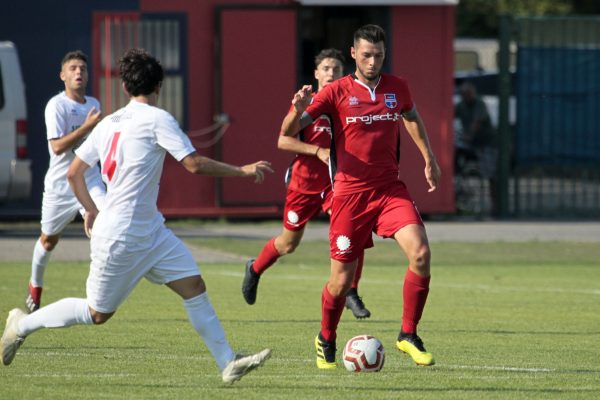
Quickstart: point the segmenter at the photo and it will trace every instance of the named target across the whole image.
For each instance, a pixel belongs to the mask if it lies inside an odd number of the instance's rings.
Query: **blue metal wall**
[[[586,218],[597,218],[600,214],[600,79],[600,16],[585,17],[520,17],[513,20],[503,19],[503,32],[511,34],[502,35],[501,47],[504,61],[501,75],[508,77],[507,56],[511,39],[517,46],[516,94],[517,110],[517,120],[513,146],[511,173],[506,175],[504,183],[511,183],[501,188],[509,201],[510,213],[515,216],[565,218],[581,217]],[[507,115],[506,111],[503,115],[505,129],[500,131],[501,136],[508,145]],[[503,94],[501,104],[506,104],[508,90],[504,85]],[[505,156],[509,155],[509,145],[502,146]],[[501,166],[507,167],[509,158],[504,156]],[[503,85],[510,81],[504,78]]]
[[[0,17],[0,40],[8,40],[14,42],[18,49],[26,88],[28,119],[28,150],[32,163],[32,195],[29,201],[16,204],[8,204],[0,207],[0,214],[9,214],[11,209],[19,208],[20,214],[39,215],[43,188],[43,182],[49,160],[44,119],[44,108],[49,99],[65,87],[59,77],[61,59],[67,51],[78,49],[82,50],[91,58],[92,50],[92,13],[96,10],[127,11],[139,9],[139,0],[97,0],[75,1],[58,0],[46,1],[22,1],[3,2]],[[95,95],[88,85],[88,93]]]
[[[516,89],[518,118],[516,136],[516,160],[520,165],[536,163],[555,166],[570,165],[600,165],[600,48],[520,47],[518,54],[518,75],[519,83]]]

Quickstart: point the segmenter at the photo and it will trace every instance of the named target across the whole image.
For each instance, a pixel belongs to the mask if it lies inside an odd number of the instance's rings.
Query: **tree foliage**
[[[498,37],[499,15],[508,14],[516,16],[562,16],[576,14],[600,14],[600,1],[596,0],[460,0],[456,10],[456,36],[463,37]]]

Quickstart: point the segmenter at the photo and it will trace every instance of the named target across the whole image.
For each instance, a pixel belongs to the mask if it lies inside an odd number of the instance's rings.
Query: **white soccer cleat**
[[[18,349],[24,341],[26,337],[22,337],[17,334],[17,326],[19,321],[27,315],[21,309],[15,308],[9,312],[4,332],[0,341],[0,345],[2,353],[2,363],[5,365],[9,365],[13,360]]]
[[[240,379],[251,371],[263,365],[266,360],[271,356],[271,349],[265,349],[260,352],[252,355],[246,356],[238,354],[225,368],[222,373],[222,378],[224,383],[230,384]]]

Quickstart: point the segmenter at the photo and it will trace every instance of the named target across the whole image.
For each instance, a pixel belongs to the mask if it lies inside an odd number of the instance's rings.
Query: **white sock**
[[[195,329],[202,338],[211,353],[215,359],[221,372],[227,365],[231,361],[235,358],[235,354],[231,348],[226,338],[223,329],[206,292],[202,294],[184,301],[184,306],[188,314],[188,318]]]
[[[46,250],[43,246],[40,240],[37,240],[33,253],[32,264],[31,276],[30,281],[33,286],[38,287],[43,287],[43,278],[45,270],[50,258],[51,252]]]
[[[18,325],[17,332],[19,336],[26,336],[42,328],[61,328],[76,325],[91,325],[93,322],[86,299],[76,298],[65,298],[43,307],[20,320]]]

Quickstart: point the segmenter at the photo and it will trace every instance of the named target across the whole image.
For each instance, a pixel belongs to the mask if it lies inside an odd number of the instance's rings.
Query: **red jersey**
[[[311,155],[298,154],[294,160],[291,171],[291,177],[288,186],[289,189],[306,194],[314,194],[324,192],[331,184],[331,179],[329,173],[328,166],[315,156]],[[297,138],[306,143],[315,145],[322,148],[329,149],[331,144],[331,125],[329,117],[325,116],[318,116],[313,123],[302,130]]]
[[[406,81],[402,78],[382,73],[378,84],[373,90],[357,80],[354,75],[349,75],[329,84],[315,95],[311,104],[306,111],[313,119],[322,115],[327,115],[331,118],[332,128],[332,139],[330,158],[331,167],[334,178],[334,192],[336,196],[374,189],[398,181],[399,155],[399,133],[402,114],[412,110],[414,106]]]

